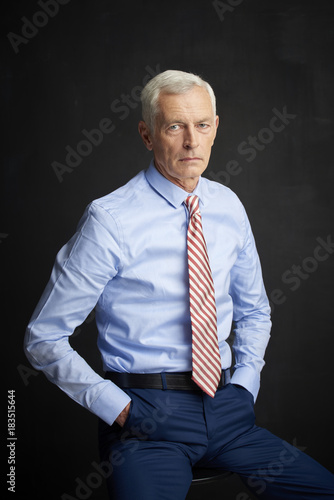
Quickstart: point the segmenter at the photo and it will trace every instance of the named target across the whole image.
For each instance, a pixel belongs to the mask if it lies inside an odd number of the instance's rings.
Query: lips
[[[198,157],[184,157],[186,158],[181,158],[180,161],[187,161],[200,160],[200,158]]]

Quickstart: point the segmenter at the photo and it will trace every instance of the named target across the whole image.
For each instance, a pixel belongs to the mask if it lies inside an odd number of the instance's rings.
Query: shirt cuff
[[[121,389],[111,382],[104,388],[104,389],[99,396],[90,407],[90,410],[109,425],[112,425],[118,416],[131,400],[131,398]]]

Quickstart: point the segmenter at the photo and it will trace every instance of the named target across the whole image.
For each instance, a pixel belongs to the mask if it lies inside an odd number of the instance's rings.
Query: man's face
[[[196,86],[187,93],[178,95],[161,93],[159,97],[159,111],[156,117],[154,135],[149,132],[145,123],[140,121],[139,129],[145,144],[149,150],[153,150],[155,165],[159,172],[172,182],[190,192],[194,190],[197,184],[199,176],[203,173],[208,164],[218,125],[218,116],[214,117],[210,96],[204,88]]]

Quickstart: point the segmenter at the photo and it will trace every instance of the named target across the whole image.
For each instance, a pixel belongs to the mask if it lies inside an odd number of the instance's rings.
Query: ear
[[[144,143],[144,144],[149,151],[150,151],[153,149],[153,145],[151,137],[151,134],[147,125],[144,121],[140,121],[138,127],[139,134],[140,134]]]

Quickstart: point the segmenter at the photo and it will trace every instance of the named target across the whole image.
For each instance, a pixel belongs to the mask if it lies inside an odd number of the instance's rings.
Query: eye
[[[209,125],[205,123],[199,123],[198,126],[199,128],[204,129],[209,127]]]
[[[174,130],[178,130],[179,126],[180,125],[175,124],[173,126],[172,124],[169,128],[169,130],[176,131]]]

